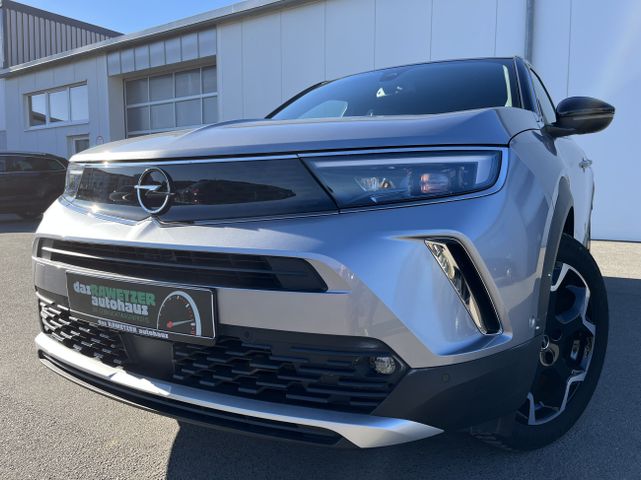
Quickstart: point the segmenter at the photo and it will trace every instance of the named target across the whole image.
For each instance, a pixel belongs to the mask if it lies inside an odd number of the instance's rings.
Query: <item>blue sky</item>
[[[166,23],[234,3],[239,0],[104,0],[100,1],[90,0],[16,0],[20,3],[26,4],[56,13],[125,33],[129,33]]]

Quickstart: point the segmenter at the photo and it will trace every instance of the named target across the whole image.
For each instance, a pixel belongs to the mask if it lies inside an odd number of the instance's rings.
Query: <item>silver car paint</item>
[[[272,292],[234,289],[219,289],[220,322],[229,324],[293,331],[376,337],[388,344],[412,367],[428,367],[468,361],[513,347],[532,338],[536,334],[538,289],[559,178],[569,176],[568,169],[534,128],[536,124],[530,111],[530,129],[516,135],[510,144],[509,167],[504,187],[493,194],[466,199],[409,206],[286,219],[277,219],[214,225],[164,226],[152,220],[131,224],[118,223],[76,211],[58,202],[50,207],[36,235],[76,240],[214,251],[293,256],[309,259],[327,281],[331,291],[321,294]],[[502,335],[491,337],[480,335],[456,294],[424,244],[422,239],[432,236],[450,236],[459,239],[472,257],[492,296],[504,327]],[[65,295],[64,269],[36,259],[35,268],[37,287]],[[65,225],[64,234],[60,233],[60,225]],[[85,156],[73,160],[91,159]]]
[[[151,135],[105,144],[82,152],[72,157],[71,162],[90,162],[152,160],[159,162],[168,159],[231,157],[293,153],[297,154],[332,150],[365,148],[372,149],[443,145],[489,145],[506,146],[514,135],[537,126],[535,113],[519,108],[501,107],[489,109],[472,110],[432,115],[380,117],[348,117],[332,119],[278,120],[241,121],[222,123],[188,131],[177,131]]]

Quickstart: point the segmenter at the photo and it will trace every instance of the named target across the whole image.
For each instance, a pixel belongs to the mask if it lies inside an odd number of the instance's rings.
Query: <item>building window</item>
[[[218,111],[216,67],[211,66],[172,73],[133,79],[125,82],[126,125],[128,137],[218,122]]]
[[[79,135],[77,136],[72,136],[68,137],[69,152],[70,156],[81,152],[90,148],[90,141],[88,135]]]
[[[88,93],[86,84],[69,86],[35,94],[31,94],[27,96],[28,119],[29,127],[38,127],[55,126],[73,123],[87,122],[89,118],[88,105]]]

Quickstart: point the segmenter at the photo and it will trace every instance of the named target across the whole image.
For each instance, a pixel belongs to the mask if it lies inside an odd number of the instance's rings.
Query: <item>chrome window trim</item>
[[[164,222],[153,216],[148,216],[140,220],[132,220],[111,215],[103,212],[95,211],[88,209],[70,202],[62,197],[58,198],[62,205],[78,213],[86,215],[98,219],[130,226],[138,225],[147,222],[152,222],[159,227],[211,226],[222,225],[230,225],[251,222],[284,220],[302,218],[320,217],[325,216],[338,215],[339,211],[314,212],[295,214],[290,214],[277,216],[247,217],[233,219],[213,220],[199,220],[191,222]]]
[[[64,173],[66,169],[58,169],[54,170],[42,170],[20,171],[0,171],[0,174],[11,175],[24,175],[46,173]]]
[[[226,156],[222,157],[202,157],[187,159],[180,159],[162,158],[142,160],[98,160],[76,161],[72,158],[70,163],[88,167],[97,166],[104,168],[131,166],[147,166],[180,165],[213,163],[278,160],[289,159],[302,159],[310,157],[328,157],[354,155],[400,153],[432,152],[439,151],[447,152],[460,151],[499,151],[506,156],[509,148],[505,146],[470,145],[462,146],[445,146],[415,147],[395,147],[329,151],[298,153],[239,156],[235,157]],[[104,156],[109,157],[108,152]]]
[[[269,160],[277,160],[298,159],[299,157],[293,153],[286,155],[278,155],[231,157],[215,157],[173,160],[160,158],[158,159],[127,161],[128,160],[108,161],[73,161],[73,159],[69,162],[75,165],[81,165],[85,167],[116,168],[131,166],[141,166],[145,167],[150,166],[161,167],[164,165],[184,165],[214,163],[222,163]]]

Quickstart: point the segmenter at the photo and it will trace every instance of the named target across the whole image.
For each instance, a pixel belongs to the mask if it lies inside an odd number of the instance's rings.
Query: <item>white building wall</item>
[[[448,58],[503,55],[524,55],[525,1],[507,0],[321,0],[221,24],[218,29],[218,50],[220,110],[222,120],[263,117],[280,104],[303,89],[321,81],[359,72],[388,66]]]
[[[63,64],[50,68],[35,70],[28,73],[7,78],[5,82],[5,97],[7,117],[7,150],[16,150],[41,151],[69,157],[69,136],[89,135],[91,146],[95,145],[99,136],[106,141],[110,138],[106,60],[104,54],[70,63]],[[27,104],[26,95],[32,93],[64,86],[82,82],[86,82],[88,86],[89,114],[89,122],[71,125],[34,128],[28,126]]]
[[[556,102],[568,96],[585,95],[600,98],[614,105],[617,109],[614,121],[608,129],[598,134],[574,137],[593,161],[596,189],[592,229],[593,238],[641,241],[641,156],[637,142],[641,137],[641,124],[638,120],[638,110],[641,105],[641,64],[637,55],[641,48],[641,3],[637,0],[618,0],[607,2],[600,0],[536,0],[533,62],[547,83]]]
[[[325,4],[320,2],[306,5],[299,8],[285,10],[281,14],[281,39],[280,43],[282,54],[282,98],[287,99],[306,88],[325,79],[325,59],[324,55],[325,47]],[[303,64],[305,68],[298,68]]]

